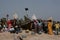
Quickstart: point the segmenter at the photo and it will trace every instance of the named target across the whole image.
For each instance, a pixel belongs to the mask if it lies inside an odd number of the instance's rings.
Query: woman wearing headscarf
[[[53,35],[52,24],[52,20],[48,20],[48,34]]]

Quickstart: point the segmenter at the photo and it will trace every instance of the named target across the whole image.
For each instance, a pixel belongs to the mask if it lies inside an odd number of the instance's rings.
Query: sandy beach
[[[45,33],[39,34],[31,35],[31,32],[27,33],[26,33],[23,31],[22,33],[16,34],[12,34],[8,32],[6,32],[0,33],[0,40],[18,40],[17,37],[17,36],[21,36],[20,37],[25,34],[27,37],[22,39],[25,40],[60,40],[60,35],[53,35],[43,34]]]

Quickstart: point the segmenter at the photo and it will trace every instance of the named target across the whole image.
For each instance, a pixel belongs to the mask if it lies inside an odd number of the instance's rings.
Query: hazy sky
[[[28,15],[31,17],[34,13],[37,17],[37,18],[41,18],[46,19],[50,17],[51,16],[52,16],[54,20],[60,20],[60,0],[0,0],[0,19],[2,17],[6,17],[6,14],[9,14],[9,18],[13,18],[13,14],[16,12],[18,14],[19,18],[23,18],[24,15],[26,15],[26,13],[24,9],[25,8],[29,8],[28,12],[29,11]]]

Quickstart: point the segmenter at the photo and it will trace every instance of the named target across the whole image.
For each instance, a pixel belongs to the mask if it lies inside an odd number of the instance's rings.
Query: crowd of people
[[[36,34],[36,31],[39,35],[40,34],[43,32],[51,35],[55,34],[58,35],[59,33],[60,27],[60,23],[58,21],[54,23],[53,22],[52,20],[47,20],[46,22],[42,21],[40,21],[34,20],[32,24],[33,24],[32,28]]]
[[[18,33],[20,30],[20,26],[17,22],[17,20],[12,20],[14,21],[10,20],[5,21],[7,22],[2,22],[1,20],[0,25],[0,32],[5,32],[6,31],[12,33]]]
[[[40,20],[36,21],[38,20],[33,20],[31,23],[32,27],[31,25],[31,32],[32,30],[35,34],[36,33],[40,34],[44,32],[45,33],[49,33],[47,34],[53,35],[54,34],[54,30],[58,36],[60,28],[60,23],[58,22],[53,23],[53,21],[51,20],[45,21],[47,22]],[[0,22],[0,32],[4,32],[7,31],[11,33],[17,33],[17,34],[22,31],[20,30],[23,29],[20,24],[18,24],[16,20],[10,21],[12,20],[8,20],[6,23],[2,22]],[[28,25],[28,27],[29,27],[29,26]]]

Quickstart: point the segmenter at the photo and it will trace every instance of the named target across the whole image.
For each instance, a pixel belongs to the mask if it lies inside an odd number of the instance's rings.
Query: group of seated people
[[[19,26],[17,24],[14,28],[12,25],[9,29],[6,25],[0,25],[0,32],[3,32],[7,31],[11,33],[18,33],[20,30]]]

